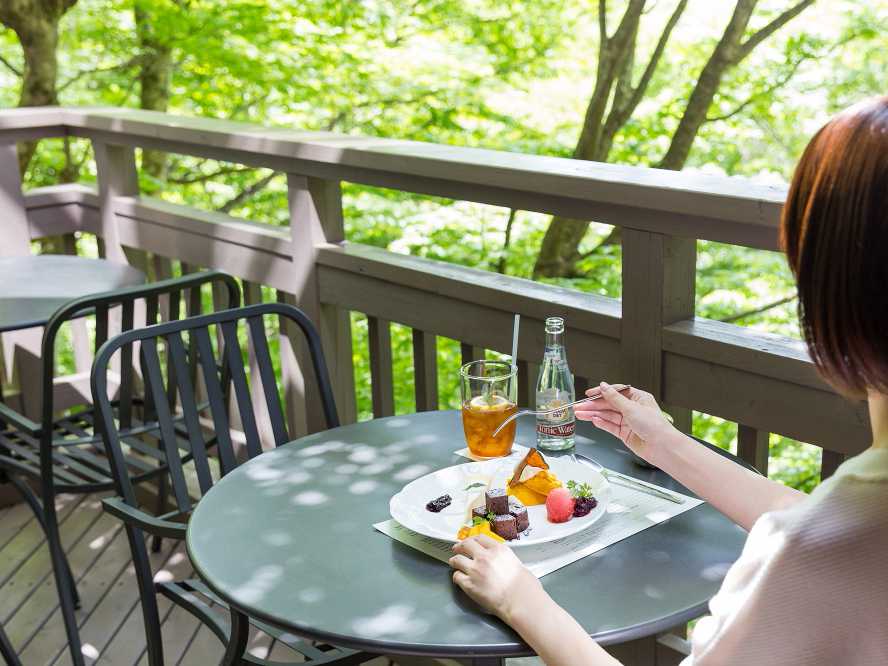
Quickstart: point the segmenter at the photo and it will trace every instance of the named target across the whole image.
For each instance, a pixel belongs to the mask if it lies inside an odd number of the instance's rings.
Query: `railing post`
[[[114,208],[115,198],[123,196],[137,196],[139,192],[138,178],[133,148],[93,141],[99,191],[101,242],[100,247],[104,247],[104,258],[121,263],[127,263],[127,258],[120,241],[119,231],[117,226]]]
[[[415,397],[415,407],[417,412],[424,411],[433,411],[438,409],[437,341],[436,335],[414,328],[412,332],[414,367]]]
[[[460,342],[461,358],[461,362],[463,365],[473,361],[485,359],[485,351],[482,347],[474,346],[464,342]]]
[[[368,315],[368,335],[371,381],[371,393],[374,419],[394,415],[394,388],[392,362],[391,331],[390,322]]]
[[[18,398],[22,401],[14,406],[33,418],[40,415],[40,393],[39,388],[40,366],[39,362],[41,338],[41,331],[25,330],[0,335],[0,402],[4,397],[4,385],[11,388],[18,382]],[[4,167],[0,172],[0,247],[0,256],[25,256],[30,254],[30,234],[18,166],[17,148],[14,142],[0,143],[0,158]]]
[[[768,471],[769,445],[769,433],[742,424],[738,424],[738,445],[737,454],[741,459],[755,467],[758,471],[767,477]]]
[[[662,330],[664,326],[694,317],[696,261],[696,240],[623,228],[622,280],[623,288],[622,300],[621,365],[624,374],[619,380],[649,391],[659,400],[663,400]],[[677,427],[687,433],[691,430],[691,409],[663,406],[673,415]]]
[[[318,246],[327,243],[341,243],[344,239],[340,183],[287,173],[292,249],[292,298],[296,305],[306,313],[319,329],[330,373],[341,423],[355,422],[356,414],[350,319],[348,312],[320,302],[316,259]],[[305,401],[306,392],[304,378],[297,368],[309,368],[310,364],[303,345],[299,344],[299,365],[290,363],[284,373],[284,380],[288,390],[288,413],[298,420],[298,415],[293,412],[303,409],[305,426],[308,432],[315,432],[326,428],[319,400]],[[299,408],[293,400],[305,403],[305,407]]]
[[[519,359],[517,362],[518,370],[518,385],[517,398],[519,407],[526,407],[532,409],[536,408],[535,402],[536,396],[536,386],[539,375],[539,365]]]
[[[12,143],[0,143],[0,164],[5,165],[0,171],[0,220],[2,220],[2,242],[0,242],[0,256],[21,256],[30,254],[30,235],[18,167],[18,160],[16,144]]]
[[[837,468],[845,461],[846,457],[844,454],[829,450],[823,448],[822,455],[820,478],[822,482],[834,474]]]

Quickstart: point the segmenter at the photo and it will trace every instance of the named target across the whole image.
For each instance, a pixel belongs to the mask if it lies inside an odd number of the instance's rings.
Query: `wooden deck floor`
[[[82,608],[77,612],[86,663],[129,666],[147,663],[138,591],[130,561],[130,551],[120,521],[102,512],[99,496],[59,496],[58,505],[62,537],[82,600]],[[55,586],[42,530],[25,504],[19,504],[0,510],[0,620],[25,666],[71,664],[64,628],[58,608]],[[167,666],[182,664],[201,666],[218,663],[223,653],[222,645],[215,636],[188,613],[161,597],[158,601],[162,616],[165,659]],[[191,567],[183,545],[166,541],[160,553],[151,556],[156,578],[180,578],[191,576]],[[258,633],[252,639],[250,651],[257,656],[292,660],[293,653],[274,643],[269,636]],[[375,659],[367,665],[384,666],[390,662],[385,659]]]

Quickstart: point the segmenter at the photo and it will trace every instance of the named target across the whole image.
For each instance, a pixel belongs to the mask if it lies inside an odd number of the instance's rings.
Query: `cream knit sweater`
[[[691,656],[681,662],[683,666],[888,666],[888,449],[870,449],[842,464],[834,475],[801,502],[788,509],[765,514],[754,524],[740,558],[730,568],[719,592],[710,602],[711,615],[700,619],[693,631]]]

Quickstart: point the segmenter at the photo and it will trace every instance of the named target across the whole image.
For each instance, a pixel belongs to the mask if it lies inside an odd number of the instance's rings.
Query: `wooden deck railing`
[[[696,238],[777,250],[777,224],[785,190],[744,180],[404,141],[314,133],[124,109],[43,109],[0,111],[0,221],[4,243],[82,231],[98,235],[106,256],[144,265],[150,260],[160,273],[170,271],[170,260],[182,261],[183,271],[212,266],[243,278],[248,302],[260,299],[260,284],[276,289],[278,297],[301,306],[320,326],[344,422],[356,417],[349,310],[368,316],[373,411],[378,417],[394,412],[390,322],[412,327],[417,410],[437,408],[437,335],[460,340],[464,359],[488,349],[508,352],[512,313],[523,316],[520,366],[522,403],[531,400],[534,364],[543,354],[543,317],[560,313],[567,318],[572,367],[582,385],[587,379],[612,378],[648,389],[668,405],[682,428],[690,428],[690,410],[697,410],[739,423],[739,455],[763,469],[768,463],[768,433],[774,432],[824,447],[822,475],[830,474],[844,457],[864,449],[869,436],[865,410],[838,397],[817,376],[800,342],[694,316]],[[345,181],[593,220],[623,227],[623,294],[618,300],[344,242],[340,182]],[[139,147],[263,167],[287,174],[290,227],[278,227],[139,196],[134,152]],[[15,141],[56,136],[84,137],[94,144],[99,190],[73,185],[45,188],[22,195],[14,166]],[[319,427],[319,414],[305,401],[297,363],[284,364],[289,414],[305,431]]]

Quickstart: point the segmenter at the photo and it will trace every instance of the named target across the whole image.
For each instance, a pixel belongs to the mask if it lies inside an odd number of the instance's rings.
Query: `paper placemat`
[[[534,575],[540,578],[606,547],[700,505],[704,501],[677,493],[686,498],[684,503],[677,504],[631,488],[611,484],[612,498],[606,514],[589,528],[577,534],[540,545],[514,549],[515,553]],[[392,538],[432,557],[446,563],[452,555],[451,543],[424,536],[404,527],[392,519],[372,525],[375,529]]]

